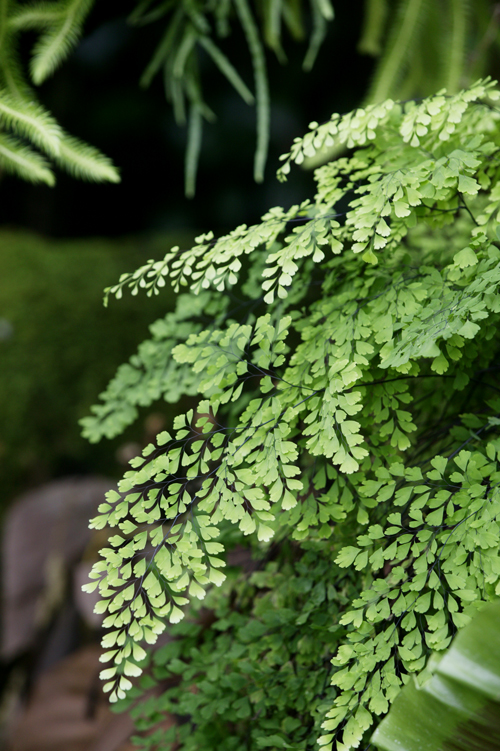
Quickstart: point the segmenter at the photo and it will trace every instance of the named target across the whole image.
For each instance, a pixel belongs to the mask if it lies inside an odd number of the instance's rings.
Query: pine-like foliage
[[[199,70],[199,52],[206,54],[248,105],[256,103],[257,117],[257,143],[254,168],[255,179],[262,182],[267,155],[270,125],[269,87],[264,44],[273,49],[282,61],[286,60],[282,47],[282,21],[296,40],[306,35],[302,3],[295,0],[264,0],[258,7],[259,19],[247,0],[174,0],[170,1],[140,0],[128,19],[132,25],[141,26],[152,22],[165,24],[165,32],[141,79],[142,86],[148,86],[159,70],[163,71],[167,99],[172,103],[177,124],[189,124],[185,167],[187,196],[194,196],[198,158],[201,147],[203,120],[213,121],[216,117],[204,100]],[[37,103],[16,56],[19,33],[33,30],[40,34],[32,52],[30,71],[33,84],[41,84],[50,76],[73,49],[81,36],[84,24],[95,0],[38,0],[28,3],[17,0],[0,0],[0,127],[15,134],[0,134],[0,167],[30,181],[54,184],[55,179],[47,158],[74,175],[85,179],[118,181],[118,174],[108,159],[91,147],[65,134],[55,119]],[[255,96],[242,79],[236,68],[213,40],[214,36],[222,39],[228,35],[236,17],[245,36],[254,72]],[[330,0],[310,0],[311,28],[310,41],[304,60],[304,69],[311,69],[326,32],[327,24],[334,16]],[[27,144],[43,152],[43,156]]]
[[[282,46],[282,24],[286,25],[292,36],[300,41],[306,34],[302,0],[264,0],[254,9],[248,0],[223,0],[194,2],[190,0],[176,0],[169,2],[141,0],[128,20],[136,26],[158,21],[166,25],[164,34],[141,79],[142,86],[148,86],[156,74],[162,71],[167,99],[172,103],[176,121],[180,125],[188,124],[188,138],[185,167],[185,187],[187,196],[192,197],[195,191],[196,173],[204,120],[214,121],[215,115],[206,103],[203,95],[199,61],[201,52],[207,56],[248,105],[256,104],[257,120],[257,143],[254,162],[254,177],[257,182],[262,182],[267,158],[270,124],[270,108],[269,85],[264,45],[272,49],[282,62],[287,61]],[[254,94],[238,73],[236,67],[213,40],[214,35],[220,41],[230,34],[236,19],[245,36],[254,71]],[[334,12],[329,0],[310,0],[311,28],[310,41],[304,60],[304,69],[310,70],[326,34],[328,21],[333,20]]]
[[[93,4],[93,0],[63,0],[33,4],[24,4],[15,0],[0,0],[0,168],[32,182],[54,185],[55,181],[52,165],[57,165],[77,177],[88,180],[119,182],[119,175],[111,161],[96,149],[65,133],[58,123],[38,102],[17,59],[18,32],[34,29],[40,33],[32,55],[31,76],[34,83],[39,84],[52,74],[79,39],[85,17]]]
[[[163,396],[171,402],[197,391],[201,400],[137,457],[115,491],[111,491],[90,526],[110,533],[87,590],[100,589],[98,612],[105,613],[105,687],[113,702],[126,696],[148,657],[140,643],[154,644],[166,627],[176,639],[154,653],[153,664],[137,685],[163,684],[133,710],[142,746],[167,749],[175,739],[185,751],[275,748],[348,750],[357,747],[412,675],[423,669],[430,650],[443,650],[481,604],[500,593],[500,338],[500,128],[499,91],[487,79],[452,96],[443,92],[418,102],[383,102],[312,126],[284,158],[279,174],[283,180],[292,165],[326,147],[345,144],[349,154],[316,170],[316,197],[290,209],[274,208],[255,226],[241,226],[220,240],[204,234],[188,252],[177,249],[125,276],[107,294],[120,297],[124,289],[158,294],[167,283],[190,292],[179,297],[177,310],[152,326],[152,337],[117,374],[83,428],[90,441],[115,435],[135,419],[137,408]],[[225,551],[237,545],[252,549],[252,572],[226,566]],[[151,731],[167,711],[183,720],[171,729]],[[199,617],[204,596],[211,617]]]

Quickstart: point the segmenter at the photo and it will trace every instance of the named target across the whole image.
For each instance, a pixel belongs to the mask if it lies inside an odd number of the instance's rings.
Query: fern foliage
[[[379,58],[370,87],[366,96],[366,103],[376,103],[396,96],[400,98],[429,95],[445,86],[449,93],[456,93],[461,87],[469,85],[478,77],[485,74],[498,47],[496,10],[488,0],[446,0],[437,3],[426,0],[366,0],[363,30],[358,46],[360,52]]]
[[[148,87],[156,75],[162,75],[166,94],[179,125],[188,127],[185,161],[185,192],[193,197],[204,123],[217,119],[205,97],[201,73],[207,58],[247,104],[256,108],[256,146],[253,177],[261,182],[267,158],[270,124],[270,98],[265,47],[273,51],[281,62],[285,62],[284,28],[297,42],[309,37],[303,63],[304,70],[311,70],[335,12],[330,0],[265,0],[253,3],[248,0],[138,0],[128,19],[131,26],[160,25],[164,31],[142,76],[141,86]],[[53,183],[50,166],[52,160],[72,174],[85,179],[118,181],[117,172],[106,157],[66,135],[37,102],[17,57],[18,35],[29,30],[38,34],[30,60],[31,81],[37,85],[46,80],[67,57],[80,38],[95,0],[0,0],[0,124],[9,138],[0,155],[3,168],[33,181]],[[428,0],[366,0],[359,51],[379,58],[364,101],[366,105],[379,103],[391,98],[426,96],[444,86],[451,94],[489,72],[498,43],[495,11],[488,0],[443,0],[439,3]],[[253,82],[243,80],[237,64],[224,53],[225,39],[239,26],[245,39],[253,69]],[[310,166],[325,162],[332,153],[328,149],[304,163]]]
[[[31,76],[33,83],[40,84],[53,72],[66,57],[80,37],[84,20],[94,0],[65,0],[61,2],[41,2],[37,4],[26,4],[10,0],[1,0],[0,7],[0,168],[32,182],[55,185],[54,164],[78,177],[89,180],[119,182],[119,175],[111,161],[96,149],[67,134],[50,114],[36,101],[36,97],[17,58],[18,37],[20,32],[33,29],[40,34],[31,59]]]
[[[106,615],[102,677],[113,701],[136,697],[155,682],[169,681],[134,708],[140,746],[166,748],[175,740],[184,749],[324,748],[342,751],[357,748],[411,677],[423,669],[430,650],[442,651],[483,602],[500,595],[500,390],[498,385],[500,298],[500,93],[492,80],[481,80],[467,90],[401,103],[388,100],[311,127],[283,159],[280,175],[324,147],[345,144],[349,154],[316,170],[316,196],[288,209],[272,208],[256,226],[241,226],[220,239],[205,233],[189,251],[176,247],[119,280],[106,294],[119,297],[127,290],[159,295],[167,284],[190,293],[179,297],[177,310],[152,326],[152,336],[120,370],[83,426],[90,441],[117,434],[135,419],[138,408],[162,397],[170,401],[197,392],[200,398],[134,460],[115,491],[110,492],[90,525],[110,535],[85,589],[99,591],[97,611]],[[227,565],[226,553],[237,545],[249,548],[254,562],[251,573]],[[155,652],[147,673],[140,679],[151,646],[166,629],[176,638]],[[181,716],[183,721],[166,732],[160,723],[166,711]],[[202,600],[212,613],[209,628],[198,615]]]

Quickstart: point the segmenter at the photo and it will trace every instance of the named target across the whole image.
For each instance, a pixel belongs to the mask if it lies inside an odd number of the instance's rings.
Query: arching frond
[[[59,151],[59,143],[61,135],[60,127],[53,117],[35,102],[16,99],[4,90],[0,90],[0,123],[29,140],[50,155],[57,155]]]
[[[110,159],[93,147],[67,134],[63,133],[60,143],[60,151],[55,160],[60,167],[64,169],[75,177],[91,181],[100,182],[108,181],[115,183],[120,182],[120,175]]]
[[[46,161],[42,156],[28,147],[17,139],[4,133],[0,133],[0,167],[11,174],[15,174],[30,182],[37,183],[44,183],[50,186],[55,185],[55,178]]]
[[[6,22],[4,26],[0,23],[0,86],[8,90],[11,95],[16,98],[29,100],[33,98],[32,91],[28,84],[19,60],[18,52],[15,43],[14,34],[8,31]]]
[[[40,37],[34,48],[31,63],[31,75],[35,84],[39,84],[52,74],[59,65],[68,55],[75,46],[81,35],[84,22],[95,0],[67,0],[64,6],[61,20]]]
[[[32,3],[17,7],[8,19],[8,29],[11,31],[21,31],[35,29],[42,29],[49,28],[60,22],[64,16],[65,8],[63,3],[57,2],[32,2]]]

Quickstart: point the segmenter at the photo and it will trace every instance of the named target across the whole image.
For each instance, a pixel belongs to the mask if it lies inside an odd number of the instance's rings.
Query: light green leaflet
[[[450,98],[443,93],[418,103],[391,104],[329,121],[292,148],[293,159],[320,146],[314,142],[331,127],[353,150],[351,155],[316,170],[317,196],[289,209],[272,208],[257,226],[238,228],[219,240],[207,233],[189,250],[174,249],[123,278],[105,294],[120,297],[125,288],[157,295],[169,280],[176,290],[190,290],[179,298],[177,310],[152,328],[153,337],[118,374],[84,425],[90,439],[116,434],[135,418],[136,408],[162,396],[169,402],[198,391],[199,400],[137,458],[92,522],[93,528],[110,530],[110,539],[91,575],[100,593],[99,612],[106,613],[105,660],[112,664],[102,674],[113,700],[123,698],[142,669],[142,641],[153,644],[169,622],[177,624],[196,602],[220,587],[220,598],[245,585],[225,578],[225,544],[228,539],[248,540],[272,559],[286,542],[298,556],[323,540],[331,565],[324,583],[337,593],[335,621],[316,625],[329,668],[328,701],[301,721],[323,748],[355,749],[412,675],[423,669],[430,650],[444,650],[481,603],[500,594],[500,399],[496,382],[500,304],[500,255],[497,228],[500,223],[500,125],[492,82],[484,81]],[[279,726],[272,725],[271,746],[306,749],[308,741],[281,715]],[[234,711],[264,718],[254,729],[261,748],[267,721],[258,690]],[[222,740],[193,705],[192,722],[216,747]],[[307,638],[307,618],[296,615],[297,642]],[[185,751],[196,749],[200,732],[182,735]],[[223,715],[227,707],[213,678],[214,704]],[[271,702],[267,713],[291,712]]]

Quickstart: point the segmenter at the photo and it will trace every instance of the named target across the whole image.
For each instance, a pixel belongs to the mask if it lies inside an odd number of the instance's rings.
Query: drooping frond
[[[186,197],[191,198],[195,195],[196,176],[198,161],[201,148],[203,125],[203,116],[196,104],[192,104],[190,108],[188,127],[188,138],[185,159],[185,189]]]
[[[228,59],[212,41],[208,36],[200,36],[199,41],[200,45],[206,50],[219,69],[247,104],[253,104],[255,100],[253,95],[244,82],[234,67]]]
[[[264,51],[255,22],[248,4],[246,0],[234,0],[237,12],[246,37],[253,64],[255,83],[257,118],[257,141],[254,162],[254,178],[256,182],[262,182],[264,178],[264,170],[267,158],[269,139],[270,109],[268,79]]]
[[[185,124],[185,98],[197,107],[205,119],[216,119],[205,100],[196,59],[198,46],[202,48],[248,105],[256,103],[257,117],[257,141],[254,162],[254,176],[257,181],[262,181],[267,156],[270,124],[269,87],[265,53],[263,43],[273,50],[281,62],[287,62],[282,45],[282,21],[296,41],[305,38],[307,25],[303,14],[302,0],[265,0],[258,8],[262,21],[262,34],[247,0],[215,0],[212,4],[202,5],[190,0],[167,0],[157,3],[152,0],[142,0],[128,19],[134,24],[150,23],[166,15],[168,21],[164,34],[141,78],[141,85],[148,86],[158,71],[163,68],[166,96],[173,106],[177,124]],[[230,33],[234,9],[247,41],[252,60],[255,92],[251,92],[233,63],[213,39],[212,22],[215,22],[216,35],[221,39]],[[310,70],[326,34],[327,25],[335,15],[330,0],[310,0],[312,22],[309,47],[304,60],[304,69]]]
[[[273,50],[281,63],[286,62],[286,57],[281,44],[281,32],[282,4],[283,0],[269,0],[268,3],[263,4],[264,30],[264,38],[267,46]]]
[[[68,55],[75,46],[81,35],[84,22],[95,0],[66,0],[62,9],[61,18],[51,28],[41,35],[34,48],[31,63],[31,75],[35,84],[39,84],[52,74],[59,65]]]
[[[118,172],[111,160],[100,152],[95,148],[85,143],[70,135],[63,133],[60,143],[60,151],[55,160],[60,167],[64,169],[75,177],[91,181],[99,182],[103,181],[116,183],[120,182],[120,177]]]
[[[380,55],[382,51],[382,39],[388,13],[388,4],[387,0],[365,0],[362,31],[357,50],[363,54],[368,54],[376,57]]]
[[[29,182],[38,183],[44,183],[50,186],[55,185],[55,178],[46,160],[39,154],[30,149],[18,139],[0,132],[0,167],[11,174],[16,174]]]
[[[320,2],[320,0],[311,0],[311,6],[313,23],[313,27],[310,39],[309,47],[303,62],[303,70],[310,71],[314,65],[318,53],[327,33],[327,21],[333,19],[333,9],[328,0]]]
[[[163,37],[153,55],[140,80],[140,85],[146,88],[149,86],[153,78],[164,63],[176,41],[177,36],[181,29],[183,20],[183,15],[182,8],[178,8],[173,17]]]
[[[141,0],[136,7],[130,14],[127,20],[132,25],[143,25],[157,20],[162,17],[171,9],[174,4],[175,0],[163,0],[163,2],[159,2],[153,9],[149,10],[150,6],[154,4],[154,0]]]

